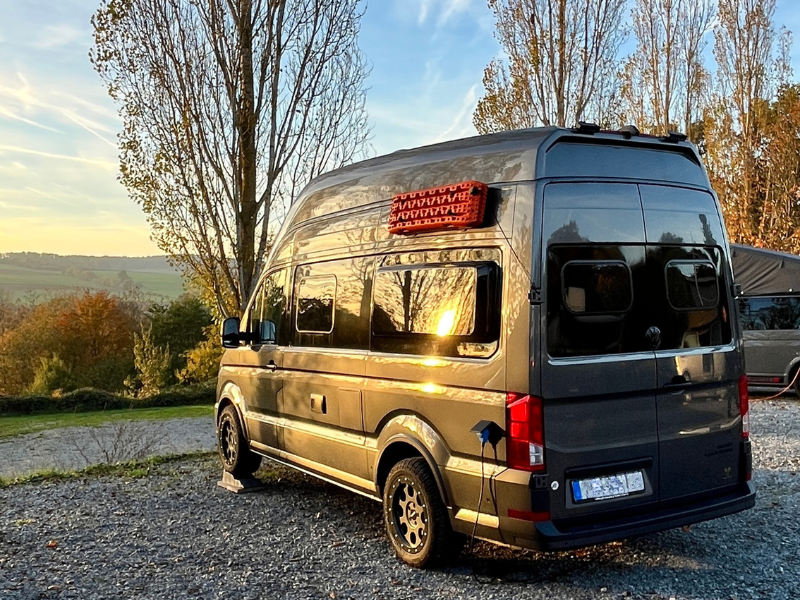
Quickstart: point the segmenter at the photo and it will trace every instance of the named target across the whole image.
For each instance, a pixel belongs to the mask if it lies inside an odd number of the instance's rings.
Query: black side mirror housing
[[[240,319],[237,317],[231,317],[225,319],[222,324],[221,333],[221,343],[224,348],[234,348],[239,347],[241,342],[240,327]]]

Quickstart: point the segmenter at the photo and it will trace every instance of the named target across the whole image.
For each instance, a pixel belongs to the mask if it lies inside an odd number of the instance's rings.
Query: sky
[[[0,253],[25,251],[70,254],[142,256],[161,253],[151,240],[144,215],[117,180],[118,169],[116,135],[122,125],[116,108],[87,58],[92,39],[90,19],[100,0],[0,0]],[[483,68],[500,52],[493,34],[494,20],[485,0],[369,0],[362,22],[360,45],[372,65],[367,103],[372,129],[372,150],[377,154],[473,135],[472,112],[482,93]],[[800,11],[795,0],[778,0],[775,23],[800,33]],[[800,38],[791,53],[796,78],[800,78]]]

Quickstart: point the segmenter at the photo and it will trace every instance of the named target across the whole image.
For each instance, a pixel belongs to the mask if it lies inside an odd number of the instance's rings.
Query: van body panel
[[[284,356],[284,387],[281,406],[283,441],[282,450],[340,470],[349,471],[358,477],[368,479],[368,468],[362,422],[354,413],[361,410],[361,393],[364,387],[366,353],[358,351],[351,352],[289,347]],[[328,427],[313,427],[314,424]]]
[[[262,414],[277,416],[280,409],[278,404],[283,382],[281,370],[283,349],[275,344],[265,344],[260,346],[239,348],[226,350],[226,354],[223,358],[223,364],[230,366],[236,365],[235,374],[231,379],[235,382],[241,393],[242,403],[240,407],[250,439],[269,445],[278,445],[278,430],[274,424],[251,419],[251,415]]]

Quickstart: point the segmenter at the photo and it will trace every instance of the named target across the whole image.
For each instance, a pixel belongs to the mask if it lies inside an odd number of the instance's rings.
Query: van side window
[[[297,285],[296,329],[300,333],[309,333],[330,334],[333,329],[334,313],[333,309],[337,283],[335,275],[320,275],[300,278]]]
[[[294,312],[295,328],[293,345],[300,346],[367,350],[369,346],[369,305],[374,261],[370,256],[323,262],[300,266],[296,268]]]
[[[428,264],[398,265],[381,268],[376,274],[372,323],[372,349],[376,351],[424,355],[475,357],[488,357],[496,351],[500,328],[500,268],[495,262],[471,262],[456,264]]]
[[[270,274],[263,280],[254,296],[253,300],[247,314],[246,330],[253,345],[282,343],[286,344],[286,319],[287,315],[286,284],[287,269],[283,269]]]
[[[744,330],[800,330],[800,297],[751,297],[739,299],[739,309],[742,326]]]

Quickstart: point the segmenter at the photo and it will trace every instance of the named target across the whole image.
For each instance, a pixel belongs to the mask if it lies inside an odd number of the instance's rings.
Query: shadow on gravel
[[[501,596],[505,589],[569,589],[581,596],[608,593],[690,598],[777,597],[773,593],[783,572],[778,569],[786,555],[781,548],[771,548],[768,539],[758,528],[769,527],[768,523],[756,517],[757,510],[697,525],[688,530],[675,530],[569,552],[547,553],[511,549],[477,541],[472,556],[465,551],[451,566],[414,576],[428,586],[455,579],[464,585],[485,584],[488,592],[493,585]],[[273,494],[305,500],[297,505],[314,506],[324,496],[326,504],[321,512],[297,517],[317,519],[338,529],[381,541],[384,535],[380,504],[355,495],[334,486],[286,469],[272,470],[268,476],[274,485]],[[796,526],[786,521],[786,536],[797,536]],[[392,560],[390,546],[385,542],[385,560]],[[751,552],[763,557],[760,565],[753,562]],[[760,511],[773,511],[775,506],[762,506]]]

